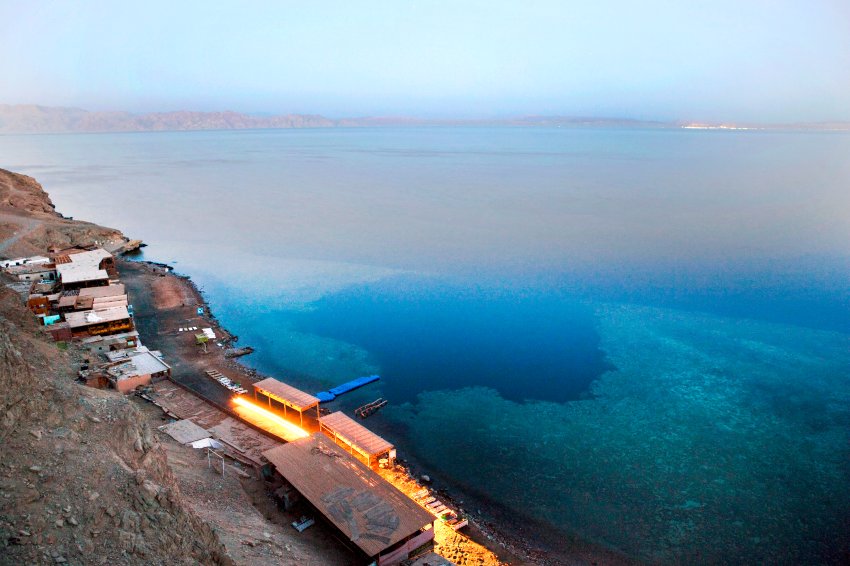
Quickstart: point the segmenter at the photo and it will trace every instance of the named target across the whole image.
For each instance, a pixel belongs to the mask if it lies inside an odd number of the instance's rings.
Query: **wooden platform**
[[[165,380],[151,386],[147,397],[168,414],[179,419],[190,419],[199,426],[211,432],[213,437],[227,444],[236,455],[248,460],[255,466],[260,466],[264,463],[262,459],[263,452],[282,444],[234,418],[172,382]]]

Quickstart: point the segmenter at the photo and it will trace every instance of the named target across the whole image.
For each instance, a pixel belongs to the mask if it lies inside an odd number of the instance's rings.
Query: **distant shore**
[[[408,116],[378,116],[331,118],[314,114],[261,115],[230,111],[199,112],[186,110],[180,111],[142,113],[90,111],[78,108],[54,107],[35,105],[0,105],[0,134],[57,133],[101,133],[269,129],[443,126],[495,127],[502,126],[518,127],[629,128],[739,130],[850,131],[850,121],[833,121],[790,123],[763,123],[723,121],[677,120],[653,120],[606,116],[529,115],[499,118],[424,118]]]

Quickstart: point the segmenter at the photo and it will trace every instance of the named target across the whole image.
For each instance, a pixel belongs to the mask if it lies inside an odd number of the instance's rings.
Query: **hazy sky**
[[[332,116],[404,114],[434,117],[492,117],[522,114],[600,115],[666,119],[809,120],[850,119],[850,3],[845,0],[632,0],[471,2],[452,1],[290,2],[83,1],[67,2],[0,0],[0,102],[77,106],[89,109],[145,111],[183,109],[283,113],[320,113]]]

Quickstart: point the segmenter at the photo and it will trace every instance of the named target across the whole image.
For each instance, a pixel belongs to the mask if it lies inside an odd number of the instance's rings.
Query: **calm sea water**
[[[146,258],[169,262],[198,281],[221,320],[257,351],[249,362],[274,375],[315,391],[365,373],[381,373],[382,381],[339,401],[345,411],[382,395],[391,405],[369,421],[440,482],[460,486],[468,507],[502,519],[534,519],[555,532],[586,539],[652,563],[836,563],[850,556],[850,138],[838,133],[801,133],[481,128],[412,128],[29,136],[0,136],[0,166],[36,176],[63,213],[109,225],[148,242]]]

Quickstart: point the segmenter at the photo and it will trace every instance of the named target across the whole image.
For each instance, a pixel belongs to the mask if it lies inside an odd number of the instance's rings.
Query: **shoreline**
[[[122,281],[126,286],[136,313],[136,326],[146,346],[162,351],[173,372],[171,381],[179,384],[212,409],[228,414],[229,394],[204,374],[205,369],[218,369],[247,387],[264,376],[239,358],[226,358],[223,351],[239,339],[225,328],[190,275],[176,272],[171,265],[145,258],[137,253],[122,254],[127,243],[133,241],[118,230],[63,216],[56,211],[48,195],[35,179],[9,172],[12,190],[26,196],[27,208],[12,206],[6,216],[13,228],[4,244],[13,246],[19,255],[31,255],[55,244],[57,236],[66,239],[65,245],[91,245],[106,239],[114,247]],[[484,564],[488,566],[502,563],[531,564],[614,564],[623,562],[608,550],[590,543],[568,544],[569,548],[548,548],[540,521],[527,521],[522,525],[535,536],[523,536],[523,532],[512,532],[516,527],[515,518],[510,516],[510,511],[442,480],[426,484],[471,519],[469,526],[457,533],[438,521],[438,530],[445,529],[447,536],[436,546],[459,564]],[[428,465],[402,452],[404,466],[385,475],[396,487],[413,486],[408,495],[420,487],[417,478],[428,472]],[[201,353],[191,334],[177,331],[193,322],[214,328],[220,338],[210,344],[211,353]],[[134,404],[148,404],[140,398],[130,397]],[[167,413],[157,408],[160,422]],[[550,540],[561,540],[564,536],[557,533]],[[469,512],[484,508],[487,514]],[[203,307],[203,315],[198,314],[197,307]],[[585,550],[595,547],[589,556]],[[471,499],[477,507],[469,505]]]
[[[405,492],[411,493],[424,486],[436,492],[456,509],[461,509],[470,521],[469,526],[455,534],[464,537],[492,552],[502,564],[532,564],[544,566],[562,564],[635,564],[634,560],[596,543],[581,539],[578,535],[566,534],[536,518],[526,519],[519,530],[508,509],[482,495],[465,492],[448,481],[422,483],[419,478],[426,474],[433,477],[426,463],[402,451],[399,465],[403,470],[382,470],[378,472],[397,487],[410,486]],[[148,259],[134,259],[129,255],[118,260],[123,282],[130,284],[132,303],[140,294],[132,291],[137,276],[142,280],[152,277],[172,279],[195,303],[183,307],[194,313],[200,305],[204,310],[203,317],[196,314],[190,318],[206,321],[216,334],[226,337],[215,341],[223,344],[223,348],[212,347],[213,356],[197,354],[197,347],[193,344],[188,348],[174,348],[180,335],[158,327],[173,321],[166,313],[155,313],[157,328],[155,333],[140,331],[146,344],[156,335],[157,349],[163,349],[169,362],[177,359],[214,366],[245,386],[270,376],[242,362],[242,357],[226,358],[222,355],[226,348],[236,346],[239,338],[224,327],[207,300],[190,275],[176,271],[172,265]],[[170,379],[216,406],[210,399],[190,386],[173,377]],[[148,274],[127,274],[141,266]],[[212,382],[203,376],[198,376],[200,383]],[[522,536],[531,531],[536,537]]]
[[[224,351],[235,344],[239,338],[227,330],[215,315],[204,295],[189,275],[177,272],[167,264],[147,259],[137,259],[127,256],[119,258],[118,267],[136,310],[137,327],[144,343],[163,352],[167,361],[174,364],[172,381],[219,409],[224,408],[201,390],[207,382],[214,392],[214,383],[199,371],[200,367],[216,367],[231,379],[245,386],[269,376],[241,362],[241,358],[224,358]],[[534,558],[522,550],[521,541],[513,541],[494,525],[482,522],[480,516],[470,517],[470,525],[457,533],[437,522],[446,532],[434,550],[440,554],[457,555],[475,550],[466,547],[476,545],[486,551],[493,554],[497,561],[461,561],[460,564],[560,564],[558,560],[551,562]],[[208,354],[201,354],[194,344],[178,344],[181,335],[166,327],[188,319],[196,320],[213,329],[224,347],[213,346]],[[397,487],[420,485],[418,478],[427,470],[419,470],[420,464],[403,456],[399,469],[378,472]],[[169,281],[168,286],[178,288],[183,292],[179,307],[173,302],[171,308],[157,309],[155,303],[164,297],[157,297],[156,279]],[[441,486],[438,492],[457,508],[460,499],[452,489]],[[145,297],[144,286],[150,287],[150,297]],[[196,307],[203,307],[204,315],[197,315]],[[193,371],[198,379],[188,377]],[[412,486],[406,492],[416,491]],[[442,552],[441,547],[451,547]]]

